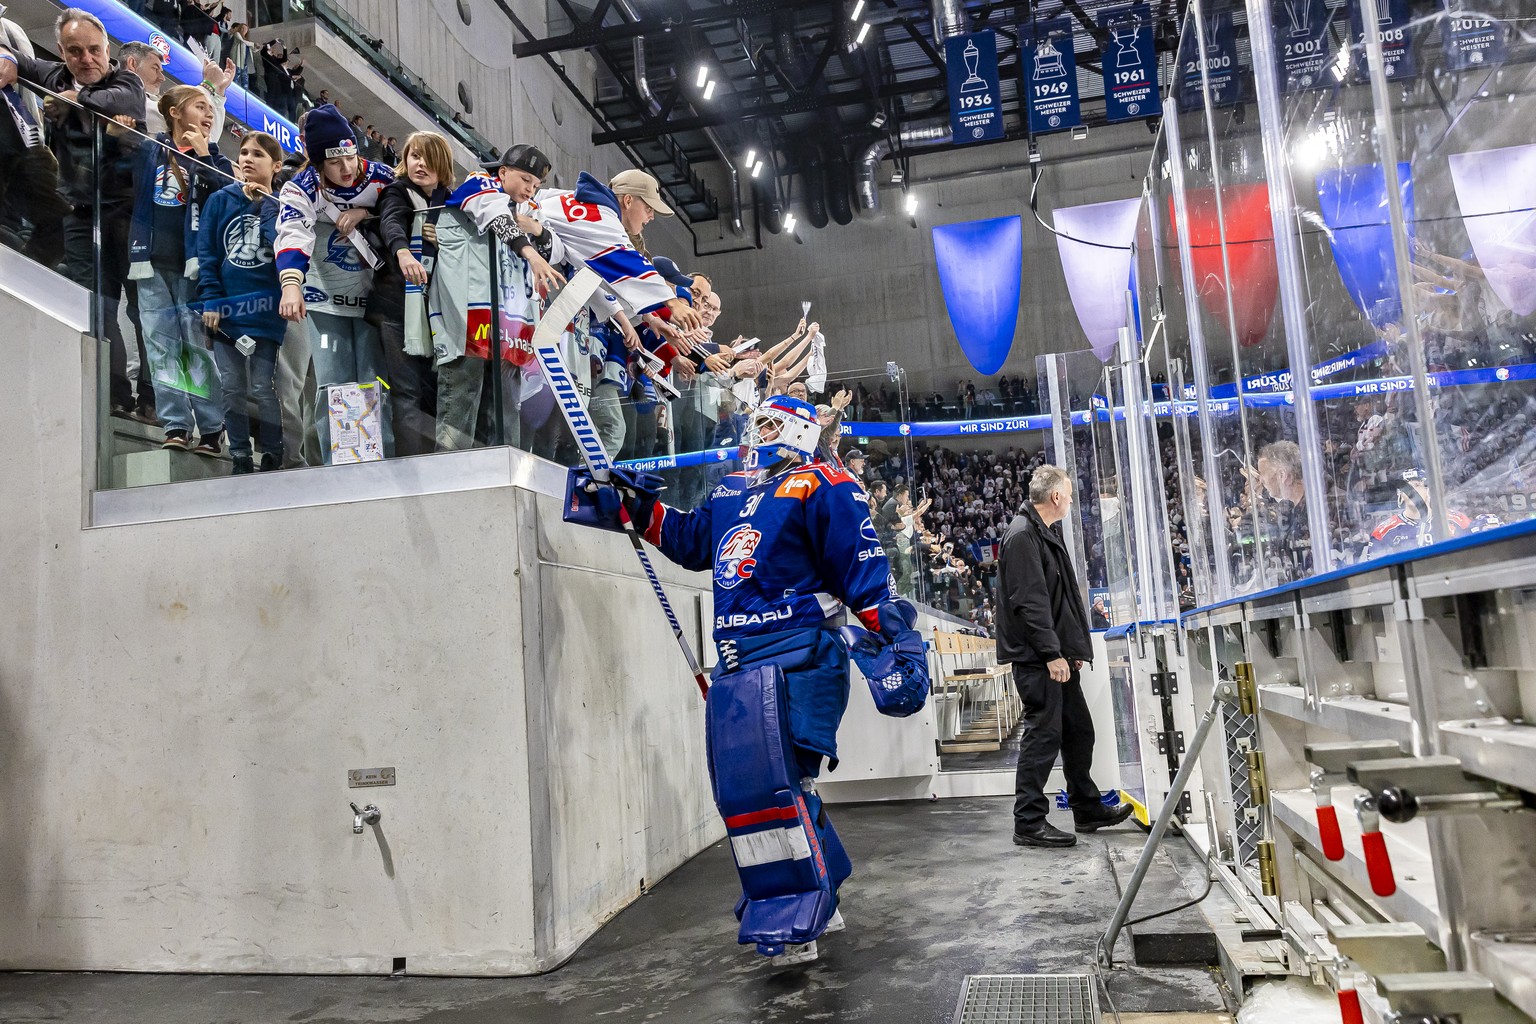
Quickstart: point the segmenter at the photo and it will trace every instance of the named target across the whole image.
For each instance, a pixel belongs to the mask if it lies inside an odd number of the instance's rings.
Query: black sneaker
[[[281,469],[281,457],[276,454],[268,452],[262,454],[260,461],[259,468],[261,472],[266,472],[275,471]]]
[[[191,450],[196,454],[211,457],[218,457],[222,452],[220,441],[220,434],[216,432],[210,436],[200,436],[198,444]]]
[[[255,467],[252,456],[248,454],[232,454],[232,466],[231,475],[235,475],[250,474],[255,472]]]
[[[1130,803],[1121,803],[1116,805],[1100,805],[1092,810],[1082,809],[1074,809],[1075,832],[1082,834],[1089,834],[1101,828],[1117,825],[1129,818],[1135,809]]]
[[[190,449],[192,444],[189,432],[185,430],[173,429],[167,431],[162,445],[163,449],[184,451]]]
[[[1074,846],[1077,841],[1075,836],[1055,827],[1047,822],[1042,823],[1021,830],[1015,829],[1013,836],[1014,845],[1038,847],[1061,848]]]

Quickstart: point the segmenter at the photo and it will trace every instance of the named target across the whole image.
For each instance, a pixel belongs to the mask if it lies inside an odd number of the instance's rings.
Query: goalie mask
[[[784,459],[803,461],[813,458],[821,431],[815,407],[807,402],[783,394],[773,396],[762,402],[752,414],[746,440],[749,450],[746,466],[749,473],[762,474]]]

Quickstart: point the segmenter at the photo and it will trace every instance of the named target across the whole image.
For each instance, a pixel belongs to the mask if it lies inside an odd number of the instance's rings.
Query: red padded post
[[[1316,810],[1322,852],[1329,861],[1342,861],[1345,856],[1345,849],[1335,806],[1319,804]]]
[[[1362,838],[1364,855],[1373,892],[1377,895],[1385,897],[1393,895],[1397,889],[1393,873],[1391,863],[1384,836],[1380,831],[1364,832]]]
[[[1345,988],[1341,987],[1337,993],[1339,1003],[1341,1011],[1342,1024],[1364,1024],[1364,1019],[1358,992],[1353,987]]]

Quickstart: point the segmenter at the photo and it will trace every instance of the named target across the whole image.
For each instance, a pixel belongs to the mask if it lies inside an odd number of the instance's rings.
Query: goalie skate
[[[783,952],[771,957],[769,962],[776,967],[789,966],[816,961],[819,957],[816,940],[803,944],[788,944],[783,947]]]

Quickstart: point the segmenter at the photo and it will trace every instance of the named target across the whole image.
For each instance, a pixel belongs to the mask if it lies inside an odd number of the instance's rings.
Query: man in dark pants
[[[998,660],[1013,665],[1014,680],[1023,704],[1024,726],[1017,769],[1014,834],[1015,845],[1069,848],[1077,838],[1047,822],[1049,802],[1044,790],[1058,753],[1062,756],[1068,796],[1077,832],[1085,833],[1124,821],[1133,810],[1129,804],[1106,806],[1090,775],[1094,738],[1093,726],[1080,681],[1080,668],[1093,658],[1087,613],[1059,525],[1071,506],[1074,485],[1063,469],[1048,465],[1035,470],[1029,482],[1029,502],[1004,533],[998,573],[997,631]]]

